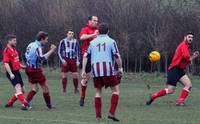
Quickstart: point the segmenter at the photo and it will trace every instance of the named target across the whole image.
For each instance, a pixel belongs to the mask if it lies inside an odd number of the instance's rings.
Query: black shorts
[[[14,87],[18,84],[22,84],[21,85],[22,88],[24,86],[22,78],[20,73],[19,70],[18,71],[14,71],[12,72],[15,76],[15,78],[14,79],[10,79],[10,77],[9,73],[6,73],[7,77],[10,81]]]
[[[168,69],[167,76],[167,83],[166,81],[167,85],[169,85],[176,86],[178,81],[179,81],[181,77],[185,75],[185,74],[184,70],[176,67],[173,68],[169,70]]]
[[[91,56],[88,56],[88,59],[85,70],[86,73],[90,73],[91,71]]]

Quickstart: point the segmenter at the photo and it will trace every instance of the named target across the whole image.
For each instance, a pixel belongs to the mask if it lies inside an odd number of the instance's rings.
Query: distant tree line
[[[65,30],[71,28],[74,30],[77,40],[81,29],[87,22],[87,17],[91,15],[97,15],[100,22],[107,22],[110,26],[110,36],[116,39],[123,59],[124,67],[125,71],[140,72],[145,71],[150,72],[156,70],[164,72],[169,64],[177,46],[182,41],[184,34],[188,31],[192,31],[195,33],[195,37],[192,50],[200,50],[200,0],[0,0],[0,42],[1,40],[0,48],[2,51],[2,46],[5,46],[4,36],[9,33],[15,33],[18,38],[18,49],[22,58],[23,58],[27,45],[34,40],[36,33],[40,30],[46,31],[50,34],[49,41],[57,45],[58,45],[60,40],[65,37]],[[153,50],[157,50],[161,53],[162,57],[160,62],[155,64],[150,63],[148,59],[148,53]],[[189,70],[193,73],[200,73],[200,67],[199,65],[200,61],[199,59],[194,62]],[[56,53],[49,60],[48,65],[57,67],[60,64]]]

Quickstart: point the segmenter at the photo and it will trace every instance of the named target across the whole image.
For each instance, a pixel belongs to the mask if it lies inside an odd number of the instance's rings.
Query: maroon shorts
[[[46,78],[44,74],[43,73],[42,69],[27,68],[26,69],[26,73],[28,77],[29,82],[33,84],[39,83],[40,85],[44,85],[46,81]]]
[[[67,64],[65,67],[62,63],[61,68],[61,72],[65,72],[65,73],[70,71],[71,72],[77,72],[77,67],[76,60],[74,59],[68,59],[66,60]]]
[[[105,88],[109,87],[113,87],[119,84],[120,82],[117,78],[116,76],[107,76],[103,77],[95,77],[93,78],[94,84],[94,88],[101,88],[105,86]]]

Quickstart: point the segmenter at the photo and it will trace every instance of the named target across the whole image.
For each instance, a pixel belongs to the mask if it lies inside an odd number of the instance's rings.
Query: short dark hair
[[[65,32],[68,33],[70,31],[75,32],[71,29],[73,28],[68,28],[70,29],[66,29]]]
[[[185,36],[189,35],[193,35],[195,34],[191,31],[189,31],[185,33]]]
[[[99,28],[99,34],[107,34],[109,29],[108,24],[106,23],[100,23]]]
[[[93,19],[91,18],[93,17],[98,17],[93,15],[88,17],[88,21]]]
[[[43,31],[39,31],[36,36],[36,40],[41,41],[41,40],[46,38],[47,36],[48,38],[48,33]]]
[[[5,40],[8,41],[12,40],[12,39],[16,38],[16,35],[12,34],[8,34],[7,36],[6,34]]]

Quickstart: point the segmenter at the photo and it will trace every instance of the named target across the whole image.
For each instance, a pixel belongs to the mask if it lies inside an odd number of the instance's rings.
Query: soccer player
[[[171,63],[168,69],[167,78],[167,88],[161,89],[160,91],[156,92],[151,95],[149,100],[145,103],[150,106],[152,102],[158,98],[162,96],[164,96],[168,94],[172,94],[175,90],[178,81],[179,82],[183,85],[182,93],[176,103],[177,106],[185,106],[184,101],[188,95],[189,92],[191,92],[192,84],[190,80],[186,74],[185,75],[184,69],[186,69],[191,62],[193,60],[199,56],[199,51],[195,51],[190,57],[190,47],[193,41],[193,38],[194,36],[192,32],[188,32],[185,36],[183,41],[181,42],[177,48]]]
[[[61,68],[62,84],[63,88],[63,92],[66,93],[67,83],[67,77],[66,75],[68,71],[72,72],[73,81],[74,87],[74,92],[75,94],[79,92],[78,87],[78,73],[79,59],[78,43],[76,39],[74,37],[74,32],[72,30],[68,30],[67,33],[67,37],[65,39],[61,40],[59,45],[58,52],[59,57],[61,62],[62,62]]]
[[[84,27],[81,29],[80,36],[80,40],[82,40],[82,54],[83,56],[85,52],[86,52],[91,40],[95,39],[97,37],[98,33],[98,17],[96,16],[90,16],[88,19],[88,24]],[[80,106],[84,106],[84,102],[86,94],[86,91],[87,85],[90,79],[91,73],[90,75],[91,69],[91,61],[89,57],[88,60],[86,68],[87,77],[86,78],[81,80],[81,93],[80,102]]]
[[[29,110],[31,108],[29,104],[26,101],[23,94],[24,90],[23,88],[24,86],[22,78],[19,70],[21,69],[19,68],[26,68],[20,62],[18,53],[16,49],[17,42],[16,37],[16,35],[10,35],[12,34],[8,35],[7,36],[6,38],[7,42],[8,42],[6,47],[3,52],[3,59],[4,65],[6,72],[7,77],[10,81],[14,87],[16,92],[15,95],[13,95],[5,106],[6,107],[12,107],[14,103],[17,99],[19,99],[22,105],[22,110]]]
[[[25,55],[26,59],[26,66],[27,64],[26,73],[27,75],[30,83],[32,84],[32,88],[29,93],[26,99],[28,103],[29,101],[29,104],[36,93],[37,93],[38,89],[38,84],[40,85],[43,91],[43,96],[46,103],[47,108],[50,109],[52,108],[51,99],[50,95],[49,90],[48,84],[45,75],[43,74],[42,65],[42,61],[48,59],[51,54],[55,51],[56,47],[56,46],[52,44],[49,51],[45,54],[43,54],[42,50],[43,46],[47,44],[48,42],[48,35],[47,33],[43,31],[39,31],[37,35],[36,34],[36,38],[35,42],[30,43],[27,48],[26,51]]]
[[[118,67],[118,72],[122,77],[123,72],[122,63],[120,55],[115,40],[114,40],[107,35],[108,33],[108,25],[104,23],[103,23],[99,25],[99,34],[95,40],[91,41],[89,47],[87,51],[84,55],[83,62],[82,77],[84,80],[87,76],[86,75],[86,66],[88,59],[89,56],[91,56],[91,64],[92,72],[94,77],[93,77],[95,92],[95,98],[94,100],[96,113],[96,117],[97,119],[101,119],[102,115],[101,114],[101,107],[102,103],[101,102],[102,89],[105,85],[105,88],[110,87],[112,91],[112,93],[110,107],[108,115],[108,118],[113,120],[114,121],[118,121],[120,120],[115,117],[115,112],[118,104],[119,96],[119,82],[115,73],[114,74],[114,69],[113,58],[114,58],[119,68]]]

